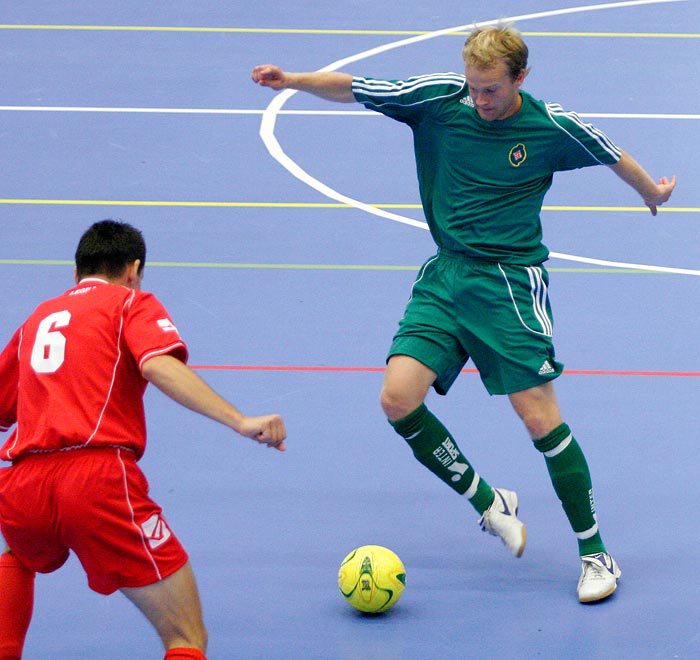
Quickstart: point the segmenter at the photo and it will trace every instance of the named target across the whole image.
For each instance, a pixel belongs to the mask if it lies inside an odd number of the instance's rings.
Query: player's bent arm
[[[288,89],[293,89],[306,92],[330,101],[347,103],[356,101],[352,92],[352,75],[338,72],[324,72],[292,73],[286,72],[274,65],[257,65],[251,72],[251,79],[258,84],[275,90]]]
[[[638,162],[634,160],[627,152],[622,151],[622,156],[616,164],[609,166],[619,177],[638,192],[643,199],[645,204],[650,208],[652,215],[656,215],[658,207],[668,200],[675,186],[676,180],[675,174],[670,180],[666,177],[662,177],[657,184]]]
[[[286,448],[284,442],[286,435],[285,427],[282,418],[278,415],[271,415],[252,417],[245,415],[229,402],[217,393],[189,367],[171,355],[160,355],[149,359],[142,366],[142,376],[165,394],[184,407],[210,418],[227,426],[244,436],[282,451]]]

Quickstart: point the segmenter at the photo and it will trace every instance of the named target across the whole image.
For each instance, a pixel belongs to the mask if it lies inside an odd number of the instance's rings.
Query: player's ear
[[[127,277],[127,286],[134,288],[140,288],[142,278],[141,265],[141,259],[137,259],[127,265],[126,273]]]
[[[74,270],[74,279],[76,284],[80,283],[79,282],[79,278],[77,269],[77,265],[73,270]]]

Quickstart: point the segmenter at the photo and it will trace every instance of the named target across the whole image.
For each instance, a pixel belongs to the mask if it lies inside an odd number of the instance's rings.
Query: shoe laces
[[[588,557],[582,557],[583,568],[583,572],[585,579],[608,579],[610,575],[614,575],[614,570],[612,566],[609,568],[602,554]]]
[[[515,512],[511,512],[508,508],[507,504],[502,494],[496,490],[494,493],[495,497],[493,502],[483,514],[478,522],[483,532],[486,531],[493,535],[499,535],[493,528],[491,517],[498,514],[505,516],[517,516],[517,509]]]

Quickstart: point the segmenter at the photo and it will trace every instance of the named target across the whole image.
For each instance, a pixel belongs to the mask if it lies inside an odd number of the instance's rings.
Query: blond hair
[[[515,80],[522,71],[527,72],[528,48],[518,31],[511,25],[501,25],[478,28],[467,38],[462,53],[463,59],[466,65],[480,69],[488,69],[497,65],[499,61],[505,63],[511,79]]]

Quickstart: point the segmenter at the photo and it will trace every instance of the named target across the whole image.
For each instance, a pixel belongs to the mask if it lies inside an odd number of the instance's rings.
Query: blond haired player
[[[577,539],[581,565],[577,596],[582,603],[604,599],[615,591],[620,570],[606,548],[598,529],[589,470],[582,450],[562,418],[552,382],[563,372],[552,343],[553,326],[548,294],[547,249],[542,242],[540,208],[555,172],[604,164],[638,192],[654,216],[658,206],[669,200],[676,178],[654,181],[629,154],[615,145],[604,133],[557,105],[537,100],[521,88],[527,74],[528,50],[519,33],[509,25],[474,30],[463,49],[464,73],[440,73],[395,80],[356,77],[340,72],[289,73],[273,65],[259,65],[252,70],[252,81],[275,90],[292,88],[336,102],[357,102],[407,125],[412,130],[422,206],[438,252],[422,266],[389,353],[380,403],[392,426],[409,445],[417,459],[458,493],[466,496],[480,515],[482,528],[499,537],[516,557],[523,553],[527,531],[518,517],[518,497],[514,491],[491,487],[463,455],[454,437],[423,403],[430,388],[445,395],[468,359],[473,361],[489,394],[507,395],[545,461],[556,492]]]

